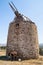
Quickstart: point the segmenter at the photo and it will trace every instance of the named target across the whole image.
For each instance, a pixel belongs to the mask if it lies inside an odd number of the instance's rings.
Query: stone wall
[[[20,54],[18,56],[22,57],[23,59],[26,58],[24,59],[28,58],[26,59],[33,58],[38,58],[39,54],[39,49],[38,42],[38,38],[37,27],[34,22],[30,21],[31,20],[27,21],[21,19],[18,19],[14,20],[14,21],[10,23],[8,33],[7,43],[7,47],[6,54],[8,55],[9,52],[14,50],[18,52],[16,53]]]

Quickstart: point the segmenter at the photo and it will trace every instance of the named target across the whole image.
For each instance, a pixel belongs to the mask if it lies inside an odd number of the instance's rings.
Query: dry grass
[[[3,58],[3,60],[1,57],[5,56],[6,53],[5,50],[0,50],[0,65],[43,65],[43,56],[39,56],[39,59],[34,59],[28,60],[24,60],[20,62],[18,61],[13,61],[7,60]]]

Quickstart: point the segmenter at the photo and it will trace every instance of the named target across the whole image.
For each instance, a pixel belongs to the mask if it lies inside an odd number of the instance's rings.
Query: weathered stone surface
[[[38,58],[39,54],[39,49],[38,42],[38,38],[37,27],[34,22],[30,21],[31,20],[27,21],[21,19],[17,19],[17,18],[12,22],[10,23],[8,33],[7,44],[7,48],[6,52],[7,56],[8,54],[11,50],[13,51],[14,50],[18,52],[16,53],[20,54],[17,56],[20,56],[24,59],[28,58],[26,59],[33,58]]]

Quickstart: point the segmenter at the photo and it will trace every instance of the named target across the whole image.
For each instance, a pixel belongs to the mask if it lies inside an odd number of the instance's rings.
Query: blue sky
[[[0,43],[3,43],[1,44],[6,43],[7,43],[7,37],[8,33],[9,23],[13,20],[15,16],[8,3],[11,1],[14,3],[20,13],[23,14],[29,18],[34,22],[36,23],[38,31],[38,37],[39,43],[43,43],[43,0],[0,0]]]

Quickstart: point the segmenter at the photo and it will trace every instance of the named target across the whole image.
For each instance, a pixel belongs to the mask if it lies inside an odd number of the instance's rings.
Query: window
[[[20,27],[19,26],[19,23],[16,23],[16,28]]]

